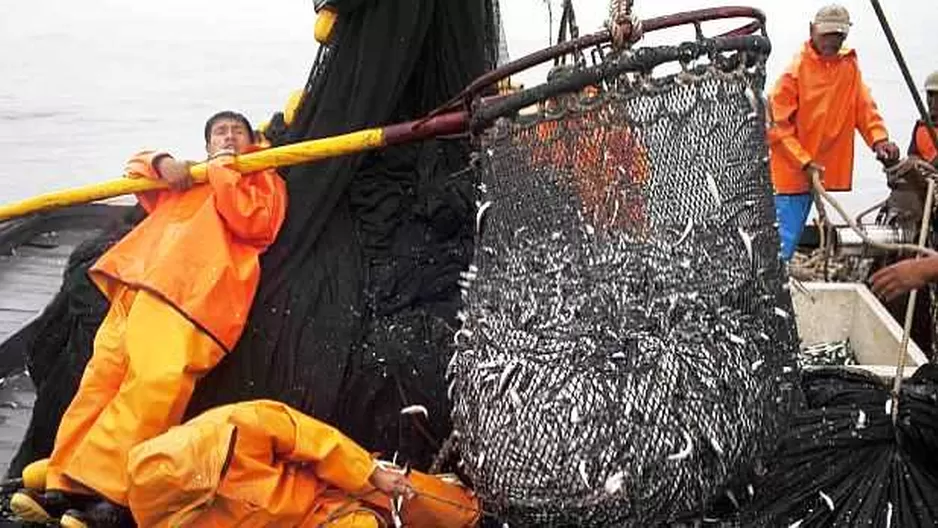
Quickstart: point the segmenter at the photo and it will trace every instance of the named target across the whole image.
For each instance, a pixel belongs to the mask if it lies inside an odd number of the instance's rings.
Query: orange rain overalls
[[[770,149],[770,168],[773,182],[777,194],[802,194],[811,192],[810,183],[802,169],[812,160],[825,168],[824,188],[831,191],[847,191],[851,190],[854,158],[854,130],[858,130],[869,147],[888,138],[887,129],[868,88],[862,80],[855,50],[844,50],[836,57],[822,57],[808,41],[769,94],[770,125],[767,136]]]
[[[285,184],[273,170],[244,175],[212,161],[208,170],[208,183],[183,192],[164,190],[144,193],[137,197],[150,215],[99,259],[88,274],[112,304],[95,338],[93,354],[85,370],[77,392],[62,419],[51,456],[46,482],[47,489],[80,493],[97,492],[114,503],[127,505],[127,456],[132,446],[162,433],[180,422],[197,380],[215,366],[240,336],[259,281],[259,255],[274,240],[283,222],[286,204]],[[159,178],[152,165],[156,153],[146,152],[133,157],[126,170],[128,177]]]
[[[912,143],[909,149],[909,154],[917,156],[926,161],[933,164],[938,163],[938,149],[936,149],[925,123],[919,120],[914,128],[913,133]]]
[[[376,464],[368,452],[334,428],[276,401],[258,400],[215,408],[132,449],[129,461],[129,506],[139,526],[154,527],[196,526],[201,527],[257,526],[312,527],[378,527],[378,518],[388,521],[390,499],[368,483]],[[480,504],[467,488],[429,475],[411,471],[409,478],[418,496],[404,502],[401,512],[405,525],[416,527],[474,527],[480,518]]]

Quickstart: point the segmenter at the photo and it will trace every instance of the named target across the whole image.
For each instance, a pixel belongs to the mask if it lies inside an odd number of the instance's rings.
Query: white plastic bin
[[[802,284],[803,289],[793,284],[791,290],[798,331],[804,346],[848,340],[859,364],[845,368],[864,370],[886,379],[894,378],[903,331],[900,325],[865,285],[857,283],[834,283],[811,282]],[[910,340],[908,344],[906,366],[903,377],[911,376],[918,367],[929,362],[917,344]]]

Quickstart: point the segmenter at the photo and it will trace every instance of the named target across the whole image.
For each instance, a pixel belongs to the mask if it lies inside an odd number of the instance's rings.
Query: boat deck
[[[69,255],[82,242],[94,236],[126,210],[123,206],[92,205],[72,209],[68,211],[42,215],[28,219],[0,223],[0,345],[39,315],[59,290]],[[4,477],[28,425],[36,396],[32,384],[25,370],[25,357],[5,357],[0,353],[0,478]]]

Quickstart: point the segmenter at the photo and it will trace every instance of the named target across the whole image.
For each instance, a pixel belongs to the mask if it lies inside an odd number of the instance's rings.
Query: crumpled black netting
[[[466,170],[470,156],[467,139],[440,139],[285,170],[289,196],[288,218],[280,236],[262,260],[262,280],[246,330],[236,349],[199,384],[188,414],[228,402],[258,397],[277,399],[335,425],[368,448],[382,451],[419,467],[426,467],[451,428],[442,372],[451,352],[453,325],[459,302],[458,275],[471,259],[474,173]],[[283,139],[288,142],[334,135],[358,129],[418,118],[457,94],[469,82],[494,66],[497,55],[497,4],[495,0],[371,0],[340,16],[333,45],[321,47],[295,121]],[[400,415],[401,408],[415,403],[426,406],[430,419]]]
[[[772,458],[772,471],[756,488],[755,499],[742,516],[741,526],[798,526],[805,528],[836,526],[905,527],[932,527],[938,525],[938,411],[938,366],[928,364],[920,368],[902,387],[897,425],[893,426],[889,405],[891,388],[877,378],[861,373],[829,369],[804,374],[803,388],[807,401],[807,409],[795,417],[789,429],[782,435],[778,453]]]
[[[88,278],[87,271],[101,255],[135,226],[144,216],[142,208],[135,207],[119,221],[106,228],[97,236],[82,243],[69,256],[60,290],[39,316],[0,346],[0,356],[24,358],[28,372],[37,392],[32,416],[23,440],[10,464],[8,475],[18,476],[27,463],[50,456],[59,422],[76,391],[85,367],[92,353],[94,337],[108,309],[107,300]]]

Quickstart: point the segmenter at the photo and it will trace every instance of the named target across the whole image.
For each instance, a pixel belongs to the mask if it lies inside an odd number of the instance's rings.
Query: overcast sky
[[[225,107],[241,109],[258,122],[281,106],[290,91],[304,84],[316,47],[312,34],[314,19],[311,0],[31,0],[4,2],[0,32],[0,180],[15,184],[2,187],[0,197],[13,199],[72,182],[88,183],[119,174],[125,156],[144,146],[161,146],[194,158],[201,154],[200,129],[205,117],[214,109]],[[848,43],[858,49],[864,74],[898,142],[905,146],[915,111],[868,1],[845,1],[856,22]],[[919,85],[930,69],[938,69],[938,57],[926,51],[938,25],[934,0],[882,0]],[[808,0],[743,0],[767,13],[774,51],[770,64],[770,82],[774,80],[806,37],[808,20],[824,2]],[[543,0],[502,0],[501,8],[510,52],[514,58],[549,45],[548,11]],[[709,0],[635,0],[638,14],[648,17],[727,3]],[[605,17],[607,0],[574,0],[582,33],[598,30]],[[858,180],[880,183],[876,167],[860,163]],[[542,69],[525,73],[518,79],[530,87],[544,79]],[[691,36],[690,32],[663,36],[672,43]],[[554,31],[559,17],[559,1],[554,1]]]

